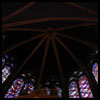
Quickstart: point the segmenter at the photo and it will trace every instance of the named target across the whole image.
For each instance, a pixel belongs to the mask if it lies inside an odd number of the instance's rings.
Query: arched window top
[[[24,83],[24,80],[21,78],[17,78],[13,83],[20,85],[22,87]]]
[[[82,71],[81,70],[78,74],[78,76],[80,76],[85,73]]]
[[[24,85],[20,92],[20,95],[25,95],[29,94],[34,91],[35,86],[34,88],[35,81],[35,77],[33,76],[32,75],[32,74],[28,72],[29,73],[24,72],[21,74],[21,78],[23,79],[24,83]],[[18,80],[19,80],[19,79],[18,78]],[[22,81],[22,80],[21,80],[21,81]]]
[[[87,80],[86,76],[84,75],[83,75],[79,77],[79,81],[83,81]]]
[[[93,65],[93,69],[96,67],[98,67],[98,63],[94,63]]]
[[[73,81],[77,79],[76,77],[71,77],[69,81]]]

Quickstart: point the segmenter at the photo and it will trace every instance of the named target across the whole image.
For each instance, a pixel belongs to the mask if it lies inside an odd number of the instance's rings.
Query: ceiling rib
[[[16,15],[20,13],[26,9],[30,7],[34,4],[35,4],[35,2],[31,2],[29,3],[23,7],[15,11],[2,19],[3,22],[6,21]]]
[[[31,38],[30,38],[27,40],[21,42],[12,46],[13,47],[8,48],[2,52],[3,55],[11,51],[11,50],[15,50],[14,49],[19,47],[25,44],[26,43],[27,43],[34,40],[39,38],[45,35],[45,33],[41,34],[40,34]]]
[[[62,27],[55,29],[55,31],[60,31],[67,30],[71,29],[76,28],[87,26],[94,26],[95,25],[96,27],[96,23],[83,23],[81,24],[77,24],[68,26]]]
[[[62,83],[61,87],[62,85],[62,94],[63,98],[66,98],[66,87],[65,82],[66,84],[64,77],[61,64],[59,57],[59,56],[55,42],[53,37],[51,37],[52,45],[54,49],[54,51],[56,58],[58,66],[58,70],[60,75],[61,85]]]
[[[43,22],[56,21],[90,21],[97,22],[98,20],[98,18],[82,17],[56,17],[52,18],[44,18],[34,19],[22,21],[17,22],[19,21],[6,24],[4,24],[3,23],[2,28],[6,28],[16,26],[28,24],[39,23]]]
[[[27,31],[40,32],[45,32],[45,30],[44,29],[40,29],[36,28],[38,29],[30,28],[9,28],[1,30],[4,31]]]
[[[78,38],[67,34],[62,34],[57,32],[56,35],[60,36],[61,37],[67,38],[73,40],[74,40],[83,44],[93,49],[96,48],[98,48],[98,45],[94,42],[81,39]]]
[[[39,75],[37,87],[40,88],[41,82],[42,77],[44,68],[45,66],[46,59],[48,51],[50,40],[50,38],[48,37],[45,48],[44,54],[42,62],[41,70],[40,71],[40,75]]]
[[[66,4],[71,5],[75,7],[80,9],[89,13],[97,16],[99,14],[97,12],[90,9],[86,7],[84,7],[76,3],[72,2],[65,2]]]

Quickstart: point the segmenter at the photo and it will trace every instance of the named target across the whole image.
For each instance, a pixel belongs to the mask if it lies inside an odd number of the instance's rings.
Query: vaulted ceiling
[[[90,54],[93,50],[98,48],[98,34],[97,30],[98,20],[98,2],[2,2],[2,34],[6,36],[5,40],[3,40],[3,46],[2,50],[3,54],[7,53],[7,52],[14,56],[15,56],[16,60],[17,72],[15,72],[15,75],[24,71],[28,70],[38,77],[39,77],[41,71],[43,70],[43,79],[45,80],[51,76],[54,76],[59,78],[59,68],[61,67],[63,73],[65,78],[75,70],[79,69],[81,65],[86,67],[88,62],[88,58]],[[50,40],[46,39],[44,42],[41,40],[45,38],[41,35],[45,33],[45,34],[50,37]],[[26,43],[22,42],[31,38],[38,38],[34,40]],[[52,39],[53,34],[57,34],[58,35],[54,38],[54,42]],[[34,55],[30,54],[32,50],[37,50],[35,51]],[[38,50],[38,45],[41,45]],[[40,35],[40,38],[36,37]],[[18,43],[22,43],[24,45],[22,45]],[[46,50],[47,48],[47,52],[46,54]],[[40,68],[42,67],[43,69]]]

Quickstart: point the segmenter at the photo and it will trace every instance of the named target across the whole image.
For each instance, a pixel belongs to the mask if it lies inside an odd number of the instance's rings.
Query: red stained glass
[[[83,98],[93,98],[93,95],[91,90],[87,79],[86,76],[81,76],[79,79],[79,86],[82,99]]]

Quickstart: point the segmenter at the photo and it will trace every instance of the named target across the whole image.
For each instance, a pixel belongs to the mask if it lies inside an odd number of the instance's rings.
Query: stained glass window
[[[10,75],[11,73],[11,68],[15,67],[14,66],[13,61],[11,58],[13,57],[8,56],[8,54],[7,54],[3,56],[2,57],[2,85]]]
[[[5,96],[5,98],[17,98],[24,84],[24,83],[23,79],[17,78],[19,79],[16,79],[13,83]]]
[[[57,93],[60,99],[62,96],[62,89],[61,88],[57,86],[56,88],[57,92]]]
[[[82,75],[79,79],[79,86],[82,99],[83,98],[93,98],[93,95],[91,90],[87,79],[85,75],[83,77]]]
[[[34,91],[34,87],[32,83],[27,83],[29,84],[25,84],[24,90],[26,90],[27,88],[28,92],[27,90],[28,94]]]
[[[79,98],[79,93],[77,85],[78,84],[74,81],[72,81],[69,85],[69,97],[72,98]]]
[[[94,74],[95,79],[97,82],[98,84],[98,64],[96,62],[93,66],[92,70],[93,76]]]
[[[6,82],[5,81],[11,73],[10,71],[10,67],[8,66],[6,66],[6,67],[2,69],[2,83]]]

